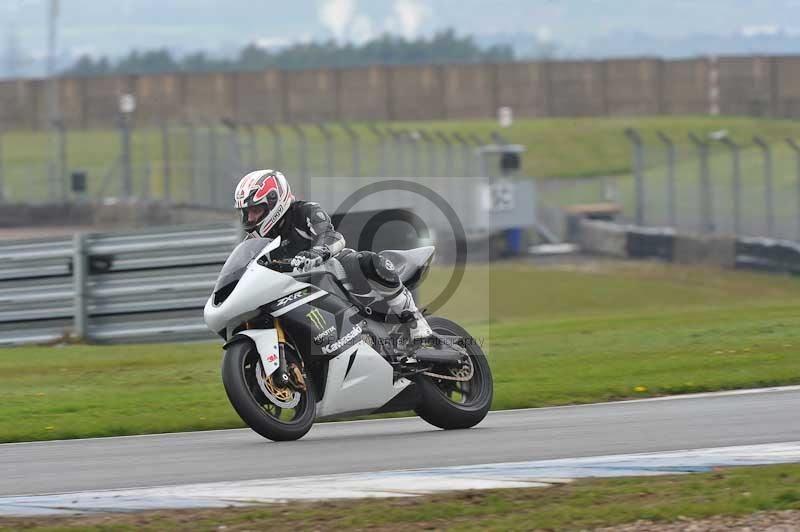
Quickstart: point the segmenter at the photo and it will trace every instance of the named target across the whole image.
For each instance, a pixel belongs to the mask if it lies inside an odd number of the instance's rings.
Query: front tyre
[[[287,388],[277,388],[271,380],[265,377],[255,345],[249,341],[240,341],[233,344],[226,349],[222,365],[222,379],[227,396],[238,415],[251,429],[266,438],[275,441],[286,441],[297,440],[306,434],[312,426],[315,417],[316,395],[312,379],[305,378],[305,390]],[[302,371],[300,359],[287,346],[286,351],[287,365],[291,368],[293,364]]]
[[[435,316],[426,319],[434,332],[441,335],[462,337],[461,346],[466,349],[473,370],[471,378],[466,381],[452,381],[424,375],[418,376],[416,382],[423,399],[415,412],[427,422],[442,429],[463,429],[472,427],[482,421],[489,411],[493,396],[493,382],[490,368],[483,350],[461,326],[445,318]],[[434,367],[437,372],[446,370]]]

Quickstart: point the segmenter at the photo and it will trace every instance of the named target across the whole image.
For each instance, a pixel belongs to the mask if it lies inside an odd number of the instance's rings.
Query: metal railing
[[[240,238],[239,229],[229,224],[186,227],[125,234],[78,234],[71,238],[16,242],[0,246],[0,346],[78,340],[97,342],[143,341],[175,341],[213,338],[202,322],[202,309],[215,281],[220,266]]]
[[[748,141],[734,141],[724,129],[704,137],[690,132],[686,142],[680,142],[661,132],[657,132],[658,143],[648,143],[635,131],[629,129],[626,133],[631,142],[633,166],[633,191],[629,190],[621,179],[617,195],[626,205],[629,216],[640,226],[666,226],[707,234],[728,234],[738,236],[756,236],[800,240],[800,147],[793,138],[770,142],[758,134]]]
[[[202,321],[202,311],[222,264],[243,235],[239,227],[229,223],[155,229],[121,234],[91,233],[58,238],[0,243],[0,346],[80,340],[91,342],[137,342],[199,340],[214,338]],[[337,224],[357,226],[343,231],[351,247],[360,247],[363,234],[372,234],[363,246],[371,246],[376,235],[365,229],[366,221],[358,218],[359,214],[388,212],[402,208],[413,212],[415,237],[431,241],[440,247],[440,255],[454,254],[454,239],[464,239],[476,246],[470,248],[470,260],[481,260],[478,253],[493,231],[536,226],[534,182],[528,180],[491,182],[490,178],[474,178],[456,183],[450,178],[442,178],[421,191],[416,189],[413,181],[368,179],[369,183],[387,186],[357,201],[358,209],[349,210],[350,196],[361,178],[338,178],[328,197],[335,208],[329,210]]]
[[[569,179],[557,178],[537,182],[542,207],[540,211],[555,228],[564,206],[591,203],[608,203],[621,208],[621,221],[644,227],[668,227],[684,233],[746,237],[765,237],[800,242],[800,145],[796,140],[756,135],[739,135],[723,130],[707,134],[668,135],[663,132],[643,132],[629,129],[625,133],[631,147],[631,174]]]

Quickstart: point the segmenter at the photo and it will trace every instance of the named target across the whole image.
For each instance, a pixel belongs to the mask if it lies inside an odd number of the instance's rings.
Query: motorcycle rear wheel
[[[227,396],[238,415],[250,428],[265,438],[275,441],[290,441],[299,439],[311,429],[315,417],[316,395],[312,379],[304,378],[306,391],[294,390],[291,397],[296,398],[295,394],[299,394],[299,400],[293,408],[281,408],[263,392],[266,380],[261,369],[259,356],[254,343],[247,341],[240,341],[231,345],[226,349],[222,364],[222,379]],[[286,348],[287,365],[296,364],[302,368],[299,358],[291,350]]]
[[[415,412],[427,422],[437,427],[448,430],[470,428],[482,421],[489,411],[493,396],[493,383],[491,371],[483,351],[480,346],[461,326],[443,317],[434,316],[426,319],[435,333],[450,336],[458,336],[464,340],[462,345],[466,350],[473,367],[472,377],[467,381],[460,382],[446,380],[424,375],[416,376],[416,382],[423,399]]]

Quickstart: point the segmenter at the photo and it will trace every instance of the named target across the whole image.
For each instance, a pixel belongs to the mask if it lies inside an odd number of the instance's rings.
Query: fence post
[[[760,136],[755,135],[753,139],[755,144],[761,149],[763,156],[764,185],[767,231],[767,236],[774,237],[774,214],[773,191],[773,173],[772,154],[769,145]]]
[[[451,177],[455,174],[454,167],[454,162],[453,147],[451,139],[443,132],[439,131],[435,132],[435,134],[438,139],[443,143],[445,147],[444,168],[444,176]]]
[[[401,133],[392,129],[386,129],[392,138],[396,155],[395,160],[396,165],[394,175],[397,177],[404,177],[404,158],[403,139]]]
[[[68,169],[67,166],[67,133],[63,119],[59,119],[56,124],[56,128],[58,136],[59,173],[60,188],[62,195],[62,199],[67,199],[69,188],[67,180]]]
[[[424,131],[420,130],[418,134],[425,144],[428,166],[428,177],[433,177],[436,175],[437,167],[436,147],[430,134]]]
[[[239,128],[239,124],[229,119],[223,119],[219,122],[228,130],[228,161],[235,169],[236,167],[235,173],[242,173],[243,167],[244,167],[242,155]],[[227,164],[223,164],[226,168],[230,165]]]
[[[796,217],[797,229],[796,240],[800,241],[800,145],[792,138],[786,138],[787,143],[795,153],[797,186],[796,193]]]
[[[259,168],[257,138],[254,128],[252,124],[245,124],[244,126],[248,139],[248,159],[249,167],[246,171],[253,171]]]
[[[709,143],[702,140],[693,133],[689,133],[689,138],[697,150],[699,161],[699,167],[700,171],[699,180],[700,184],[699,207],[702,223],[703,231],[710,233],[714,232],[713,200],[710,183],[709,166]]]
[[[121,114],[119,121],[121,137],[121,149],[122,153],[121,158],[122,165],[123,195],[124,198],[131,198],[133,195],[133,177],[131,155],[131,134],[130,119],[127,114]]]
[[[462,149],[462,165],[463,175],[460,177],[466,177],[470,176],[472,172],[471,168],[472,154],[470,149],[469,144],[465,138],[459,133],[455,132],[452,135],[460,145]]]
[[[354,175],[351,177],[359,178],[361,175],[361,160],[359,136],[353,128],[348,124],[341,122],[340,126],[348,136],[351,142],[352,171]]]
[[[193,202],[197,201],[198,186],[196,172],[196,146],[195,129],[194,125],[191,121],[187,120],[184,123],[188,138],[187,142],[189,179],[191,186],[191,196],[188,201]]]
[[[415,130],[404,130],[405,136],[408,140],[408,144],[411,150],[411,157],[412,167],[411,172],[417,179],[421,174],[420,168],[419,139],[420,138],[419,133]]]
[[[677,227],[676,182],[675,168],[676,160],[676,152],[674,143],[671,138],[661,131],[657,131],[656,135],[665,147],[667,158],[667,193],[668,215],[668,222],[671,227]]]
[[[624,133],[631,143],[633,150],[633,166],[635,197],[635,223],[639,226],[644,226],[645,220],[645,201],[644,178],[644,151],[642,138],[633,128],[627,128]]]
[[[719,140],[730,150],[732,159],[732,174],[733,198],[734,233],[737,237],[742,235],[741,222],[741,209],[742,205],[741,188],[741,173],[740,146],[728,137],[725,137]]]
[[[240,124],[229,118],[223,118],[220,121],[223,126],[227,128],[228,133],[227,137],[228,143],[227,159],[223,159],[222,169],[219,173],[219,191],[218,206],[222,207],[226,205],[226,201],[229,194],[234,190],[239,180],[246,173],[246,167],[242,151],[242,144]]]
[[[269,129],[273,137],[273,161],[268,166],[272,169],[283,171],[283,146],[282,137],[278,128],[274,124],[270,123],[265,126]]]
[[[336,173],[335,166],[333,139],[333,136],[329,129],[322,123],[318,123],[317,126],[324,138],[325,148],[325,160],[326,168],[324,173],[329,177],[333,177]]]
[[[5,191],[4,168],[3,145],[3,141],[2,132],[0,132],[0,202],[4,202],[6,198]]]
[[[208,129],[208,169],[209,204],[214,206],[219,198],[219,185],[217,175],[218,158],[217,149],[217,138],[216,123],[212,120],[207,123]]]
[[[310,197],[310,176],[308,172],[307,149],[307,138],[305,133],[299,125],[295,124],[291,124],[290,126],[293,130],[298,138],[299,146],[299,172],[302,177],[304,185],[304,194],[306,197]]]
[[[76,233],[73,238],[73,254],[72,265],[73,273],[74,306],[73,313],[73,336],[79,339],[86,339],[88,335],[88,257],[86,239],[85,233]]]
[[[386,136],[374,124],[370,124],[369,128],[372,133],[378,138],[379,144],[379,169],[380,177],[386,177],[387,171]]]
[[[144,167],[143,177],[141,185],[141,189],[142,191],[141,196],[145,201],[149,201],[151,198],[151,189],[150,191],[152,172],[151,159],[149,151],[149,137],[145,128],[144,136],[141,145],[141,157]]]
[[[161,127],[162,149],[163,197],[164,200],[169,200],[171,196],[171,168],[170,153],[169,128],[166,122],[162,120]]]
[[[467,137],[475,146],[476,150],[472,152],[472,157],[478,159],[480,166],[480,177],[492,178],[491,174],[486,157],[485,157],[483,149],[486,144],[485,141],[475,134],[471,134]]]

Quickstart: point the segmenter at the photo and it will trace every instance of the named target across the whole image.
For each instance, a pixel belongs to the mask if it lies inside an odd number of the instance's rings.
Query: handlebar
[[[288,274],[292,276],[304,276],[309,275],[313,272],[304,272],[295,268],[291,264],[291,259],[279,259],[267,261],[265,256],[264,258],[259,260],[259,263],[263,266],[276,272]]]
[[[292,273],[296,270],[291,265],[289,260],[274,260],[267,263],[262,264],[272,270],[282,273]]]

